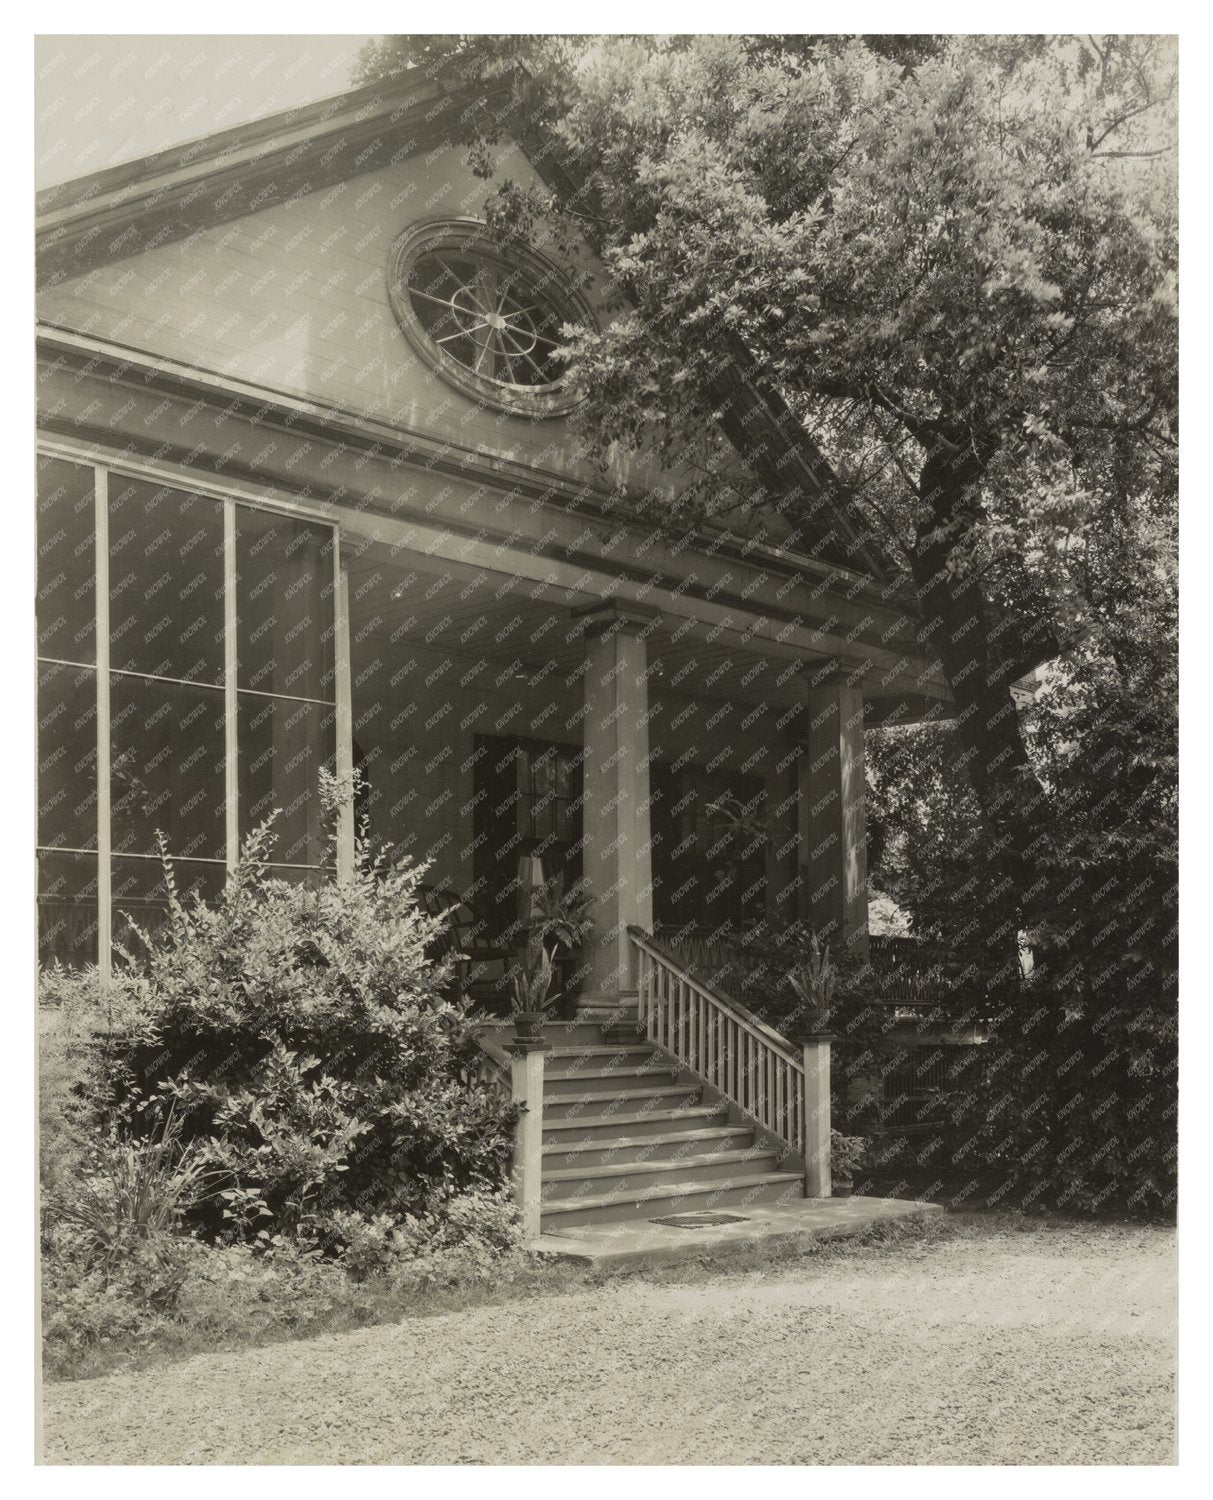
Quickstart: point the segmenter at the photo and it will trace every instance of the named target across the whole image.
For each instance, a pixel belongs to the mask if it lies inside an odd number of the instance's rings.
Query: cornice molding
[[[418,469],[475,484],[484,483],[603,524],[628,526],[609,506],[609,491],[590,481],[457,444],[449,440],[374,419],[348,409],[317,403],[274,388],[258,387],[221,374],[44,323],[38,329],[38,354],[49,365],[86,372],[147,394],[172,395],[217,406],[227,416],[241,418],[264,430],[282,430]],[[842,567],[766,544],[708,534],[692,550],[742,566],[847,592],[856,603],[897,613],[918,613],[915,602]],[[39,418],[44,429],[70,436],[83,432],[78,421]]]
[[[316,191],[402,159],[457,142],[467,111],[491,104],[494,90],[460,91],[415,69],[388,86],[373,86],[271,117],[45,190],[39,197],[36,224],[37,285],[43,289],[112,262]]]

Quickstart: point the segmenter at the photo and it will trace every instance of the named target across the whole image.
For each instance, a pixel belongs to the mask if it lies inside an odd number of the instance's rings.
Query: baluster
[[[659,1045],[664,1045],[665,1015],[666,1008],[667,970],[665,963],[659,961],[656,967],[655,1019],[655,1029],[654,1036]]]
[[[767,1048],[763,1042],[755,1041],[755,1089],[754,1093],[755,1115],[760,1124],[766,1124],[766,1080]]]
[[[781,1139],[787,1140],[786,1102],[787,1080],[787,1064],[786,1059],[780,1058],[778,1063],[777,1084],[776,1113],[778,1132]]]
[[[697,990],[692,987],[689,998],[689,1061],[691,1066],[698,1071],[699,1031],[699,1010],[700,998]]]
[[[734,1076],[736,1065],[734,1039],[734,1024],[731,1018],[726,1017],[724,1024],[724,1070],[723,1075],[724,1083],[723,1092],[731,1098],[736,1098]]]

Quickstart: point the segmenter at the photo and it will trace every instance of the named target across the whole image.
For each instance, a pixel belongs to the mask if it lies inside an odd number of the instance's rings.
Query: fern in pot
[[[838,971],[830,959],[829,945],[821,946],[817,934],[812,933],[808,955],[805,960],[795,965],[788,975],[788,981],[797,997],[803,1030],[807,1036],[825,1030],[831,1013]]]

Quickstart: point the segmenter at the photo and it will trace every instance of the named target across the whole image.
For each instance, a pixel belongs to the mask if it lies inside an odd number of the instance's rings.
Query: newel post
[[[511,1096],[520,1109],[515,1128],[512,1178],[515,1201],[518,1208],[525,1241],[530,1242],[541,1234],[541,1217],[544,1057],[549,1045],[541,1039],[514,1038],[508,1048],[511,1059]]]
[[[830,1197],[832,1193],[831,1162],[831,1033],[813,1033],[803,1044],[803,1058],[805,1081],[805,1159],[806,1163],[805,1196],[811,1198]]]

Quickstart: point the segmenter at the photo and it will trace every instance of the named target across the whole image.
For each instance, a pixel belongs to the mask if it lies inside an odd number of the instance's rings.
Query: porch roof
[[[348,533],[343,552],[350,578],[350,634],[355,641],[373,641],[401,652],[410,641],[472,663],[481,659],[533,684],[547,679],[576,691],[583,665],[582,627],[574,612],[604,599],[604,577],[546,581],[483,565],[487,559],[437,558]],[[644,603],[657,617],[648,633],[648,656],[656,691],[706,701],[762,704],[788,715],[789,725],[805,704],[807,681],[815,670],[837,665],[865,676],[867,718],[874,725],[890,719],[905,723],[950,713],[946,691],[934,679],[918,680],[909,667],[897,673],[893,653],[883,652],[885,682],[859,642],[840,660],[834,637],[765,617],[756,608],[739,614],[733,605],[616,580],[615,597]]]

